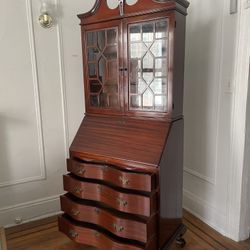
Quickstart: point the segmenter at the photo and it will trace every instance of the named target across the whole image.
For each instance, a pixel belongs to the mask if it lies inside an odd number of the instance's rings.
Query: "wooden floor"
[[[93,248],[81,246],[73,243],[65,236],[58,231],[56,217],[51,218],[29,224],[23,225],[13,228],[7,229],[6,234],[8,250],[92,250]],[[227,249],[232,250],[250,249],[250,240],[239,243],[234,242],[222,236],[192,215],[188,212],[184,212],[184,223],[188,229],[184,237],[187,243],[183,250],[198,250]],[[179,249],[174,245],[169,249],[174,250]]]

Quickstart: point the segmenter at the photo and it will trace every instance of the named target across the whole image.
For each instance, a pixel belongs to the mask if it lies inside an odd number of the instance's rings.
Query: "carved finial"
[[[119,4],[120,14],[122,17],[124,14],[124,0],[118,0]]]

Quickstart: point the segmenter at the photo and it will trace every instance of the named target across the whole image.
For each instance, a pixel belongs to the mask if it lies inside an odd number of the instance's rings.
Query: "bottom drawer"
[[[64,216],[59,216],[58,220],[59,226],[59,230],[64,233],[70,238],[76,242],[82,244],[95,247],[102,250],[140,250],[144,249],[149,250],[156,250],[156,240],[154,236],[149,243],[145,247],[141,245],[141,246],[134,244],[128,244],[126,239],[126,242],[122,242],[114,238],[99,230],[89,226],[84,226],[72,221],[67,216],[63,215]]]

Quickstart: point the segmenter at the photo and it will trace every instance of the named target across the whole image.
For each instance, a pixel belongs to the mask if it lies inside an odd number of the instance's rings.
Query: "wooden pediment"
[[[185,0],[139,0],[133,5],[128,5],[125,0],[123,2],[123,12],[122,14],[119,5],[114,9],[110,9],[107,3],[107,0],[97,0],[94,6],[89,12],[82,14],[77,15],[81,20],[81,24],[89,24],[107,20],[121,19],[120,18],[132,16],[144,14],[148,14],[160,11],[172,10],[176,10],[186,15],[186,10],[189,6],[189,2]]]

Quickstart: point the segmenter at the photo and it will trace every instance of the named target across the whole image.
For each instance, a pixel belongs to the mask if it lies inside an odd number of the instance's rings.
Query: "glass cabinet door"
[[[129,71],[129,94],[128,107],[130,111],[137,110],[144,111],[167,112],[168,78],[168,18],[158,20],[132,24],[128,24],[128,49]]]
[[[118,53],[118,27],[113,27],[115,28],[110,28],[86,32],[87,72],[87,85],[88,91],[87,91],[89,103],[90,108],[113,109],[120,109],[119,92]]]

